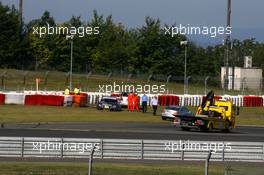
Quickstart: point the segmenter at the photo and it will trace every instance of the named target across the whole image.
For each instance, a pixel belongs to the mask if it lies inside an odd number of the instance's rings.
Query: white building
[[[228,70],[228,89],[232,89],[237,90],[245,89],[258,90],[262,88],[262,76],[263,70],[259,68],[252,68],[252,57],[245,57],[244,64],[244,68],[238,67],[229,67]],[[224,87],[224,79],[226,75],[226,67],[221,67],[221,79],[222,87]]]

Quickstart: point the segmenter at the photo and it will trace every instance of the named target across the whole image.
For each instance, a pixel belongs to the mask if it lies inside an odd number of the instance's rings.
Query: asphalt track
[[[79,138],[83,138],[126,139],[142,139],[165,140],[191,140],[214,141],[237,141],[260,142],[264,142],[264,127],[250,126],[239,126],[230,133],[226,133],[219,131],[204,132],[198,131],[182,131],[178,128],[174,128],[170,122],[152,123],[142,122],[77,122],[73,123],[61,122],[59,123],[53,123],[31,124],[5,124],[3,128],[0,129],[0,136],[23,137],[38,137]]]

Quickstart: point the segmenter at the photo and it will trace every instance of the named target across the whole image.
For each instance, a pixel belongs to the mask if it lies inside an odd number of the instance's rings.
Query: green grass
[[[237,124],[243,125],[241,124],[248,125],[264,125],[264,107],[248,107],[246,108],[241,108],[240,110],[240,114],[237,119]]]
[[[35,79],[39,77],[42,81],[39,85],[39,90],[59,90],[63,91],[68,84],[66,80],[66,72],[50,71],[47,80],[47,84],[45,84],[45,75],[46,71],[30,71],[26,74],[25,85],[24,82],[24,77],[25,71],[11,69],[5,70],[0,68],[0,75],[5,71],[7,71],[6,77],[4,83],[4,87],[0,86],[0,90],[2,89],[8,91],[13,90],[17,91],[28,90],[35,90]],[[113,84],[114,81],[118,84],[127,84],[127,79],[128,75],[122,75],[124,76],[114,74],[108,81],[107,74],[92,74],[87,80],[87,74],[75,73],[73,76],[73,84],[76,85],[80,84],[82,89],[82,90],[91,92],[95,91],[99,91],[99,85]],[[132,80],[136,86],[136,84],[147,85],[145,84],[154,85],[160,85],[165,84],[167,89],[167,93],[183,94],[183,88],[184,90],[183,82],[171,82],[166,84],[166,76],[163,77],[165,81],[153,81],[147,82],[148,75],[143,75],[137,78],[133,77],[132,76]],[[204,94],[204,82],[203,78],[200,80],[190,80],[189,85],[189,94]],[[221,86],[220,79],[218,80],[210,80],[208,83],[207,91],[214,90],[215,94],[220,95],[225,93],[222,88],[218,88]],[[228,91],[227,94],[236,95],[242,93],[239,91]],[[259,94],[259,92],[246,90],[245,94]]]
[[[190,162],[183,162],[173,163],[171,162],[167,164],[161,162],[159,163],[101,163],[95,162],[93,169],[93,174],[96,175],[199,175],[204,174],[204,162]],[[62,163],[58,162],[0,162],[0,175],[61,175],[83,175],[87,174],[87,163],[71,162]],[[263,164],[243,163],[216,163],[214,162],[210,164],[209,171],[209,175],[223,175],[227,164],[233,169],[230,175],[262,175],[264,168]]]
[[[41,122],[71,122],[94,121],[113,121],[148,122],[163,122],[159,116],[153,117],[150,109],[148,113],[144,114],[140,112],[127,112],[126,109],[120,112],[99,111],[94,108],[90,107],[86,108],[72,107],[65,107],[43,106],[32,106],[10,105],[0,105],[0,122],[26,123]],[[264,125],[264,107],[257,108],[249,107],[247,108],[241,108],[240,115],[237,119],[237,124],[242,125]],[[193,112],[197,109],[193,107],[189,107]],[[163,107],[159,107],[158,115],[162,108]]]
[[[61,121],[65,122],[74,121],[78,122],[83,121],[128,121],[151,122],[161,122],[160,117],[153,117],[151,112],[144,114],[140,112],[127,112],[124,108],[124,111],[119,112],[99,111],[95,108],[66,107],[41,106],[32,106],[10,105],[0,105],[0,122],[17,122],[21,123],[36,122],[61,122]]]

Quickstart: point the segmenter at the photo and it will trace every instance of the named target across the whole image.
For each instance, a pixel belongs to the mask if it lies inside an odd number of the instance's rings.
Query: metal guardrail
[[[66,138],[44,138],[22,137],[0,137],[0,157],[18,157],[43,158],[47,157],[62,158],[89,158],[92,148],[95,147],[94,158],[101,159],[139,159],[170,160],[205,160],[208,155],[208,150],[212,150],[211,161],[235,161],[258,162],[264,162],[264,142],[229,142],[197,141],[184,141],[178,140],[174,141],[170,140],[139,140],[117,139],[88,139]],[[191,150],[189,145],[193,145]]]

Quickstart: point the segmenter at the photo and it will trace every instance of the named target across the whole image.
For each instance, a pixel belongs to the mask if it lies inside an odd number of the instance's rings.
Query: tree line
[[[91,21],[82,21],[80,16],[73,16],[70,20],[58,25],[79,27],[84,26],[99,27],[100,31],[99,35],[87,35],[83,37],[75,37],[73,41],[73,56],[74,60],[73,69],[74,72],[120,72],[150,74],[158,74],[183,76],[184,70],[184,46],[180,46],[180,41],[189,39],[183,35],[178,35],[174,37],[165,34],[164,28],[161,24],[160,20],[149,17],[145,17],[145,24],[141,27],[129,29],[125,27],[122,23],[114,23],[111,15],[105,17],[94,11]],[[0,68],[10,68],[28,70],[48,70],[69,71],[70,63],[70,43],[64,35],[45,35],[40,37],[32,31],[34,27],[39,27],[48,25],[55,26],[56,22],[49,12],[45,11],[41,17],[26,23],[20,21],[18,15],[18,11],[13,5],[12,7],[4,6],[0,1]],[[221,44],[213,46],[201,47],[193,42],[189,42],[187,60],[188,67],[187,74],[189,75],[208,76],[206,75],[216,76],[220,74],[220,68],[224,63],[224,51],[225,47]],[[258,42],[253,38],[241,41],[234,38],[230,58],[230,65],[237,66],[243,66],[243,58],[247,55],[253,55],[253,65],[264,68],[264,44]]]

